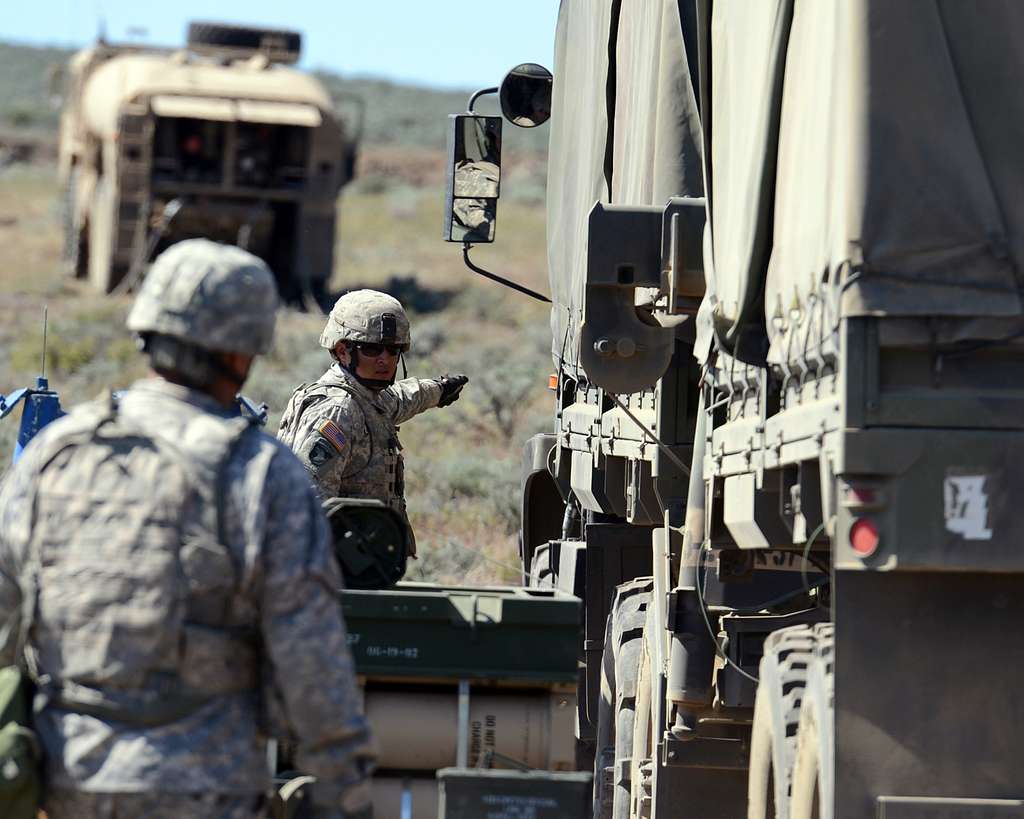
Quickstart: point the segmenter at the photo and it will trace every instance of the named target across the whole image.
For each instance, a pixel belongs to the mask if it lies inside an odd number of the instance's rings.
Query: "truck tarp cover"
[[[691,82],[682,18],[689,24],[689,3],[676,0],[562,0],[557,27],[549,163],[547,224],[549,269],[554,306],[552,310],[553,356],[571,371],[577,370],[579,327],[583,317],[583,297],[587,264],[587,227],[590,210],[597,201],[637,205],[663,204],[673,195],[702,195],[699,118]]]
[[[1024,73],[1024,4],[1016,0],[900,0],[775,1],[715,0],[711,23],[711,119],[703,124],[710,149],[710,258],[706,258],[708,301],[719,341],[726,350],[751,361],[767,352],[769,361],[781,362],[796,350],[823,342],[842,315],[1003,319],[1020,317],[1024,243],[1024,172],[1020,144],[1024,126],[1024,97],[1018,88]]]

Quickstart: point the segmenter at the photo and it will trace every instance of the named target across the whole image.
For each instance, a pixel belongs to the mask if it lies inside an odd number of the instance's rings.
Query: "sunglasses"
[[[398,357],[404,350],[404,346],[395,344],[385,344],[366,342],[357,342],[355,345],[360,353],[368,357],[375,358],[379,357],[386,351],[390,357]]]

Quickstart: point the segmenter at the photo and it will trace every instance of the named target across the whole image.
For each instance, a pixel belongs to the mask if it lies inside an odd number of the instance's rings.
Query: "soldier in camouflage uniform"
[[[369,817],[370,737],[360,706],[338,595],[341,583],[325,518],[301,465],[288,449],[239,416],[234,401],[255,355],[266,352],[272,339],[277,298],[273,276],[259,259],[238,249],[192,239],[169,248],[154,264],[128,318],[128,327],[139,335],[155,374],[121,395],[84,405],[46,428],[32,441],[0,490],[0,666],[15,662],[19,645],[46,701],[34,721],[46,753],[47,793],[43,805],[50,819],[250,819],[264,816],[268,779],[265,738],[268,731],[296,743],[296,765],[319,778],[311,793],[316,818]]]
[[[397,426],[429,408],[447,406],[456,400],[468,379],[463,374],[432,379],[406,378],[395,382],[399,357],[411,344],[410,324],[401,303],[389,295],[371,290],[357,290],[343,295],[333,307],[319,343],[329,351],[336,362],[315,382],[301,385],[293,394],[281,420],[278,438],[292,448],[314,479],[323,500],[335,497],[380,499],[407,520],[404,492],[404,467]]]

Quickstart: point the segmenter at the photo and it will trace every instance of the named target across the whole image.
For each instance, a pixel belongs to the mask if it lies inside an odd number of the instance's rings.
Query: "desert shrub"
[[[418,559],[409,562],[405,579],[410,581],[429,582],[462,586],[473,585],[518,584],[521,576],[515,553],[510,550],[499,552],[491,548],[467,545],[461,538],[451,537],[436,543],[419,544]]]
[[[37,109],[23,104],[19,104],[9,109],[6,114],[6,119],[8,124],[16,128],[27,128],[36,124],[38,115]]]

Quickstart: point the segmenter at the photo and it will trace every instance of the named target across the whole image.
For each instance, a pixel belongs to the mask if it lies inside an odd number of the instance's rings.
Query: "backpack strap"
[[[27,650],[31,630],[35,620],[38,603],[39,585],[39,577],[41,573],[41,558],[34,544],[34,538],[29,538],[26,555],[26,564],[21,573],[20,583],[22,596],[21,605],[21,615],[16,645],[17,664],[24,669],[34,683],[38,684],[40,677],[34,659]],[[118,412],[118,394],[112,391],[107,393],[94,404],[99,411],[92,429],[86,428],[73,433],[47,454],[39,468],[40,472],[68,445],[93,434],[101,426],[114,420]],[[32,503],[31,528],[35,529],[36,517],[36,499],[33,491]]]

